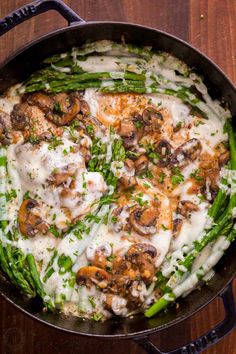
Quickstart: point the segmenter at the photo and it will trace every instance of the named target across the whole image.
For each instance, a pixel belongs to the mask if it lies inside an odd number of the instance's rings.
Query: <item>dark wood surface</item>
[[[105,20],[124,21],[151,26],[171,33],[187,41],[205,53],[220,66],[234,83],[236,83],[236,0],[79,0],[64,1],[73,8],[85,20]],[[100,341],[61,333],[40,324],[27,317],[0,298],[0,354],[73,354],[77,353],[84,354],[100,353],[105,354],[118,354],[122,353],[141,354],[145,353],[135,344],[130,341],[112,342]],[[168,350],[186,341],[194,338],[206,331],[223,318],[224,315],[221,302],[218,298],[206,308],[190,319],[186,320],[175,328],[162,333],[150,336],[154,343],[160,345],[162,349]],[[55,29],[65,26],[66,22],[57,14],[52,11],[49,13],[41,15],[19,26],[5,35],[0,40],[0,61],[2,61],[18,48],[36,38]],[[236,354],[236,329],[218,344],[205,352],[208,354]],[[0,18],[28,2],[24,0],[0,0]],[[233,287],[236,291],[236,282]]]

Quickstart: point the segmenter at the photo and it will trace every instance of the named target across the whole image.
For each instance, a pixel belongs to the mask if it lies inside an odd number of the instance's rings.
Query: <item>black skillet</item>
[[[194,68],[199,74],[203,74],[211,96],[215,98],[223,98],[230,108],[232,115],[236,116],[236,88],[216,65],[204,55],[180,39],[161,31],[151,28],[127,23],[107,22],[91,22],[85,23],[79,16],[60,0],[37,0],[19,9],[0,21],[0,36],[18,24],[36,15],[53,9],[60,13],[68,22],[69,26],[51,33],[31,43],[16,53],[0,66],[0,92],[25,78],[34,70],[44,58],[55,53],[67,50],[73,46],[78,46],[89,40],[110,39],[119,42],[124,35],[126,42],[144,45],[150,45],[154,48],[169,52],[186,62],[189,66]],[[159,332],[182,321],[188,317],[194,314],[218,296],[222,297],[225,310],[225,319],[206,334],[180,348],[172,350],[169,354],[198,353],[217,342],[234,328],[236,321],[236,309],[232,289],[232,281],[236,273],[236,242],[227,252],[216,268],[216,274],[207,286],[203,287],[201,291],[195,291],[186,298],[181,300],[179,309],[172,307],[169,311],[151,319],[147,319],[142,314],[131,318],[114,318],[104,323],[96,323],[72,317],[68,318],[53,314],[46,314],[41,311],[42,305],[40,301],[36,299],[30,300],[22,296],[9,282],[0,272],[0,293],[11,303],[24,312],[40,322],[66,332],[104,339],[132,339],[144,348],[150,354],[163,353],[149,341],[148,336],[153,333]]]

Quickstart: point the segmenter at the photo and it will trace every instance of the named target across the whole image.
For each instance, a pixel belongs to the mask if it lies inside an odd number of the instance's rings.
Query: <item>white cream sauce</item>
[[[76,285],[68,286],[72,273],[59,274],[58,258],[63,255],[72,258],[72,272],[76,273],[82,267],[88,265],[89,261],[93,260],[96,249],[105,245],[108,252],[124,256],[134,241],[147,242],[147,239],[134,232],[130,234],[123,231],[115,232],[112,223],[105,224],[102,219],[109,213],[109,206],[103,206],[98,213],[98,202],[103,195],[111,191],[100,173],[87,171],[83,157],[77,149],[78,145],[69,138],[68,131],[60,138],[61,142],[58,146],[51,148],[49,142],[41,142],[39,146],[21,142],[9,146],[7,150],[8,172],[12,184],[0,184],[1,188],[15,189],[18,195],[8,206],[9,229],[15,224],[19,207],[22,202],[24,193],[29,192],[31,197],[39,199],[44,217],[49,224],[54,223],[59,229],[63,229],[67,222],[90,212],[100,217],[101,221],[93,224],[87,235],[84,232],[80,238],[73,230],[61,239],[52,236],[38,234],[35,238],[29,239],[21,238],[14,244],[26,254],[32,253],[38,263],[42,279],[48,271],[47,267],[56,248],[58,253],[52,265],[54,272],[44,284],[46,294],[56,299],[57,307],[61,306],[63,293],[65,302],[63,310],[66,314],[81,315],[87,317],[97,312],[106,317],[112,316],[104,307],[106,296],[93,286],[89,288]],[[224,118],[228,115],[216,102],[211,100],[202,81],[194,74],[187,78],[175,74],[174,69],[185,74],[188,70],[187,66],[170,55],[153,55],[149,62],[136,56],[131,57],[128,52],[117,59],[116,50],[111,41],[103,41],[95,47],[97,54],[109,50],[108,55],[94,55],[84,60],[79,60],[80,56],[91,52],[95,49],[89,43],[82,50],[74,49],[72,55],[74,64],[89,72],[112,72],[110,83],[117,78],[125,79],[118,73],[124,69],[140,74],[146,69],[146,86],[149,87],[153,81],[150,71],[154,72],[154,76],[161,88],[165,86],[177,90],[179,81],[189,88],[194,80],[198,80],[197,88],[202,93],[207,105],[199,103],[199,107],[211,117],[207,120],[191,115],[190,108],[177,98],[162,94],[147,94],[143,96],[153,105],[162,108],[168,113],[171,124],[175,127],[179,124],[185,129],[182,137],[184,142],[187,133],[190,139],[195,138],[200,139],[203,153],[213,154],[213,147],[228,139],[223,130]],[[154,266],[162,269],[163,274],[167,276],[174,270],[179,260],[183,259],[183,249],[190,250],[194,241],[200,237],[209,220],[207,213],[210,203],[200,201],[199,197],[187,192],[192,185],[191,181],[186,181],[172,192],[182,200],[188,200],[198,205],[199,210],[192,213],[189,219],[184,219],[182,228],[177,238],[173,238],[172,232],[169,228],[157,231],[148,241],[156,247],[158,255]],[[176,297],[185,294],[197,285],[200,277],[210,277],[212,269],[229,245],[225,237],[221,237],[212,245],[207,246],[195,260],[190,276],[172,290]],[[121,110],[119,116],[106,113],[101,106],[102,94],[91,88],[85,90],[84,99],[88,104],[92,116],[98,119],[102,118],[107,125],[113,125],[123,118]],[[73,196],[61,197],[62,186],[55,186],[49,180],[56,171],[65,169],[72,163],[75,167]],[[20,97],[16,91],[22,87],[18,85],[9,90],[6,98],[0,98],[0,110],[10,114],[15,104],[20,102]],[[132,288],[132,295],[147,303],[155,298],[153,282],[148,290],[143,282]],[[118,316],[126,316],[128,312],[126,299],[114,294],[111,305],[112,311]],[[100,131],[96,134],[107,146],[106,162],[110,162],[112,155],[112,142],[117,136]],[[123,162],[112,161],[111,170],[116,177],[134,175],[134,170],[127,172]],[[196,160],[181,170],[185,180],[189,178],[192,172],[198,168],[199,161]],[[155,190],[151,183],[147,192],[142,194],[142,202],[150,204],[153,198],[151,190]],[[130,216],[126,208],[119,216],[119,222],[125,224]],[[161,200],[162,208],[171,208],[168,198]],[[86,143],[81,141],[78,144],[91,146],[91,138],[85,137]],[[172,263],[164,259],[170,251],[173,257]],[[68,68],[53,67],[58,71],[69,72]],[[142,186],[145,180],[138,179],[138,184]],[[0,168],[0,176],[4,179],[4,171]],[[183,142],[173,143],[174,149]],[[115,103],[111,101],[111,108],[116,109]],[[73,181],[69,178],[67,187]],[[1,233],[1,239],[8,242]],[[165,139],[171,140],[167,133]],[[112,220],[110,211],[108,220]],[[202,123],[196,124],[197,119]]]

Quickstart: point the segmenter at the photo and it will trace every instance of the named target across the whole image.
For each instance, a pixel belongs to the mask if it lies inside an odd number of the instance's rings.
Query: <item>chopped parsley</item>
[[[41,141],[40,140],[37,136],[30,135],[28,139],[28,143],[29,142],[33,145],[37,144]]]
[[[92,136],[94,133],[94,129],[93,125],[90,124],[86,126],[86,130],[88,134],[88,135]]]
[[[90,303],[93,308],[96,308],[96,304],[93,297],[91,296],[89,297],[88,298],[88,299]]]
[[[168,229],[163,223],[161,226],[164,231],[168,230]]]
[[[135,124],[136,129],[141,129],[143,125],[144,124],[140,121],[135,121],[134,125]]]
[[[200,120],[198,120],[195,124],[196,128],[197,127],[200,125],[204,125],[205,123]]]
[[[163,184],[164,183],[164,179],[166,176],[167,175],[163,172],[160,172],[158,180],[159,183]]]
[[[151,186],[149,183],[145,182],[144,181],[143,186],[148,189],[152,187]]]
[[[117,256],[114,254],[108,257],[107,256],[107,260],[110,262],[114,262],[113,261]]]
[[[75,230],[74,228],[73,233],[80,241],[82,238],[82,234],[84,233],[89,234],[90,230],[90,226],[89,228],[83,221],[79,220],[78,220],[74,226],[75,226]]]
[[[103,317],[102,313],[98,312],[96,314],[95,312],[91,318],[93,320],[96,322],[100,321]]]
[[[182,127],[182,123],[180,120],[176,125],[174,129],[176,130],[174,131],[177,131],[181,129]]]
[[[142,197],[143,197],[143,193],[141,193],[137,194],[137,195],[133,197],[133,200],[137,202],[140,206],[144,206],[148,205],[148,201],[147,200],[143,200]]]
[[[48,231],[54,235],[56,237],[60,237],[60,233],[56,226],[55,225],[51,225],[48,230]]]
[[[52,136],[49,141],[50,141],[50,143],[48,147],[48,150],[55,150],[56,148],[57,147],[61,145],[63,145],[63,144],[62,140],[58,139],[56,136]]]
[[[85,218],[86,221],[90,222],[95,221],[93,222],[98,223],[102,220],[101,219],[99,216],[91,214],[92,213],[90,213],[86,215]]]
[[[63,111],[62,110],[59,102],[54,102],[54,104],[53,108],[54,112],[60,115],[61,114],[63,114]]]
[[[129,158],[138,158],[140,155],[140,153],[135,152],[128,150],[130,151],[126,151],[126,156]]]
[[[9,201],[10,201],[16,198],[17,197],[17,193],[15,189],[11,189],[10,191],[6,192],[6,193],[5,197],[6,195],[6,200]]]
[[[143,172],[140,176],[140,178],[144,178],[153,179],[154,177],[151,171],[147,169],[147,170]]]
[[[113,196],[115,195],[106,195],[102,197],[101,197],[99,201],[99,205],[101,206],[105,205],[109,205],[115,202],[116,202],[117,198],[115,197]]]
[[[181,173],[178,167],[174,167],[173,169],[172,167],[172,172],[171,181],[172,185],[176,186],[177,185],[181,183],[182,182],[184,182],[184,177]]]
[[[114,223],[115,223],[119,220],[118,219],[116,216],[112,216],[111,218],[111,222]]]
[[[24,200],[30,199],[29,191],[28,191],[24,194],[23,199]]]
[[[190,173],[190,177],[193,178],[198,182],[202,181],[203,179],[202,175],[201,177],[199,173],[201,172],[200,171],[199,169],[196,169],[194,170]]]

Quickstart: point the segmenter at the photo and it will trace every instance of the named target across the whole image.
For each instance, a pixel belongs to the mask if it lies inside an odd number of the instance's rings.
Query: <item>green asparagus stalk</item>
[[[52,311],[54,308],[54,306],[51,299],[47,295],[44,289],[39,275],[34,257],[32,254],[28,254],[27,256],[27,260],[32,276],[37,294],[41,297],[44,302],[44,303],[48,310]]]
[[[163,309],[172,301],[174,301],[173,292],[170,288],[177,284],[184,274],[185,272],[179,269],[180,266],[185,268],[186,272],[190,271],[194,261],[198,255],[205,247],[209,243],[216,240],[221,233],[227,234],[232,227],[233,223],[233,218],[232,214],[233,210],[236,206],[236,193],[233,191],[230,198],[229,204],[227,208],[220,221],[218,219],[218,224],[216,225],[199,240],[195,241],[193,250],[185,256],[183,261],[181,261],[177,269],[168,281],[163,297],[160,299],[146,311],[145,315],[148,317],[154,316],[153,315]],[[226,127],[228,133],[231,156],[231,168],[236,171],[236,144],[235,137],[233,131],[232,124],[228,121]],[[217,206],[221,205],[221,200],[217,200]]]
[[[4,248],[2,243],[0,239],[0,264],[3,270],[7,275],[13,284],[18,287],[18,285],[15,279],[11,269],[9,266],[7,259],[6,260],[5,248]]]
[[[153,305],[145,312],[145,316],[149,318],[153,316],[157,313],[165,309],[168,305],[176,300],[180,296],[185,292],[190,290],[197,285],[199,281],[203,279],[206,274],[215,266],[223,255],[225,251],[229,248],[230,244],[235,240],[236,236],[236,230],[234,227],[226,238],[224,236],[224,242],[221,247],[217,250],[216,254],[210,255],[208,259],[203,266],[202,266],[196,271],[189,275],[189,276],[185,281],[175,288],[167,293],[163,296]]]
[[[107,79],[114,79],[112,80],[122,79],[136,81],[145,81],[145,75],[141,74],[137,74],[128,72],[86,72],[79,75],[62,73],[54,70],[45,69],[40,72],[41,73],[33,74],[25,83],[27,86],[38,83],[42,82],[42,88],[45,88],[45,82],[58,81],[62,85],[67,84],[71,82],[80,83],[90,81],[102,80]]]
[[[12,271],[14,277],[18,286],[23,292],[23,293],[32,297],[36,296],[35,295],[34,289],[32,289],[30,285],[23,275],[20,271],[18,265],[19,264],[16,264],[12,254],[12,248],[10,244],[8,244],[5,249],[6,253],[7,261]]]

